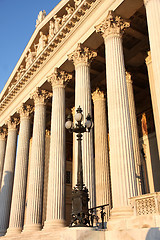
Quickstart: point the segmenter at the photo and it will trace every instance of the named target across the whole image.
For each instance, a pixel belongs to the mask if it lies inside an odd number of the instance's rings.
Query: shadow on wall
[[[160,228],[151,228],[148,232],[145,240],[160,240]]]

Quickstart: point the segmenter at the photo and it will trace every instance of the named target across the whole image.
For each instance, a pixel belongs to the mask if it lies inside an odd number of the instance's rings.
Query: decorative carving
[[[72,75],[67,73],[64,71],[59,71],[58,68],[55,68],[53,73],[47,78],[48,82],[50,82],[52,86],[52,88],[56,86],[58,86],[65,87],[70,80],[72,79]]]
[[[19,119],[18,118],[10,117],[9,118],[6,122],[5,122],[7,126],[8,124],[8,130],[15,130],[16,129],[18,124],[19,124]]]
[[[51,131],[47,129],[46,128],[46,132],[45,130],[47,136],[50,136],[51,135]]]
[[[71,16],[75,9],[74,8],[70,6],[70,5],[69,3],[65,9],[67,13],[67,15],[64,15],[62,19],[62,25],[66,22],[69,17]]]
[[[74,118],[75,114],[75,105],[72,109],[71,107],[71,110],[73,118]]]
[[[97,88],[95,92],[92,93],[92,98],[94,103],[96,100],[105,100],[105,97],[103,92],[99,90],[101,89]]]
[[[156,213],[156,208],[155,201],[154,197],[150,197],[148,198],[140,199],[136,201],[136,205],[137,215],[145,215],[152,214]]]
[[[11,91],[14,87],[16,84],[16,82],[12,83],[11,82],[8,88],[8,91]]]
[[[54,34],[56,34],[59,30],[61,28],[61,24],[62,18],[58,17],[56,16],[58,15],[54,15],[54,22],[55,20],[54,25],[55,23],[54,30]]]
[[[144,113],[143,112],[141,121],[142,133],[144,135],[148,135],[147,124],[146,114]]]
[[[154,119],[152,110],[148,110],[150,111],[146,111],[146,112],[141,114],[137,116],[137,120],[138,128],[139,137],[141,137],[148,134],[155,132]]]
[[[6,128],[0,128],[0,140],[5,140],[7,133],[7,132]]]
[[[159,214],[160,212],[160,193],[158,192],[154,192],[156,193],[151,193],[135,197],[130,198],[129,201],[132,207],[133,207],[135,211],[135,215],[144,215],[155,214]]]
[[[17,111],[20,115],[20,119],[25,118],[29,118],[31,113],[33,112],[33,107],[31,105],[27,105],[23,104],[22,105]]]
[[[68,59],[72,61],[73,61],[73,62],[75,66],[80,63],[83,63],[90,64],[93,58],[97,56],[97,52],[94,50],[90,50],[89,48],[85,47],[83,47],[81,43],[78,43],[78,45],[75,51],[72,53],[68,55]]]
[[[147,65],[152,62],[151,55],[151,51],[148,51],[148,55],[145,60],[146,64]]]
[[[80,4],[82,1],[83,0],[74,0],[75,6],[76,9]]]
[[[44,10],[42,11],[40,11],[38,15],[38,19],[36,21],[36,27],[43,21],[46,16],[46,11]]]
[[[39,43],[34,45],[36,52],[36,56],[38,56],[41,51],[45,48],[47,41],[47,36],[42,33],[44,32],[40,31],[40,34]]]
[[[12,79],[12,83],[11,83],[7,90],[2,94],[0,101],[0,112],[4,111],[7,107],[8,105],[19,92],[22,88],[24,85],[23,83],[28,81],[33,73],[30,72],[26,74],[24,78],[19,81],[21,81],[18,85],[16,89],[16,91],[12,91],[16,83],[13,83],[14,79]],[[78,16],[76,10],[72,15],[73,20],[69,27],[66,26],[67,32],[69,31],[69,33],[71,29],[75,27],[76,22],[78,22],[85,13],[87,13],[91,6],[95,5],[95,6],[97,5],[97,1],[99,2],[102,0],[92,1],[94,2],[93,5],[91,3],[90,5],[88,1],[79,0],[75,0],[75,5],[77,6],[80,4],[82,8],[78,12]],[[46,56],[49,56],[53,50],[54,49],[57,47],[57,43],[56,42],[49,46],[49,43],[46,49]],[[33,67],[35,71],[36,70],[37,71],[39,67],[39,66],[44,62],[39,59],[35,59],[35,67]],[[61,23],[62,19],[61,18],[58,22],[60,21],[60,24],[56,23],[58,26],[58,30],[59,28],[61,32],[60,26],[61,28]],[[39,17],[40,22],[42,18],[40,17],[43,15],[41,12]],[[65,35],[64,31],[63,31],[61,36],[65,37]],[[45,16],[45,12],[43,12],[44,13]],[[11,85],[12,84],[14,85],[11,86]],[[87,10],[86,8],[87,5]],[[59,34],[61,34],[60,32]],[[56,39],[54,40],[56,41]],[[38,22],[37,23],[38,25]],[[56,33],[56,30],[55,31]]]
[[[131,78],[131,74],[130,73],[126,71],[126,82],[131,83],[132,85],[133,82]]]
[[[115,11],[109,11],[108,14],[107,18],[100,24],[95,27],[97,32],[102,34],[103,38],[105,39],[109,36],[116,35],[121,36],[126,28],[130,26],[130,23],[123,20],[120,16],[116,16],[114,12]]]
[[[54,34],[54,29],[55,25],[53,21],[50,21],[49,24],[49,32],[48,41],[49,41],[53,38]]]
[[[36,54],[36,52],[32,52],[30,48],[28,51],[28,56],[26,53],[25,59],[26,65],[26,69],[28,69],[28,68],[33,62],[35,58]]]
[[[146,6],[150,0],[144,0],[144,5]]]
[[[52,95],[53,94],[45,90],[43,90],[38,87],[35,92],[31,95],[31,99],[33,99],[35,103],[35,105],[40,104],[46,104],[46,103],[48,100]]]
[[[18,69],[17,74],[15,78],[17,82],[19,80],[25,71],[25,69],[23,65],[21,65],[19,71]]]

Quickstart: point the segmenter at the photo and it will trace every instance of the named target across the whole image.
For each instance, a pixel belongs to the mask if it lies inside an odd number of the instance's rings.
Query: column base
[[[19,234],[22,232],[22,228],[18,227],[20,228],[16,227],[9,227],[7,230],[6,236],[7,234],[7,236]]]
[[[110,211],[110,216],[109,220],[107,224],[107,228],[109,231],[114,230],[122,230],[127,229],[127,220],[131,218],[134,215],[133,210],[131,207],[127,206],[128,207],[114,208]]]
[[[48,230],[58,228],[62,228],[66,227],[65,220],[59,219],[55,219],[57,220],[46,221],[48,220],[45,221],[43,230]]]
[[[24,233],[26,232],[30,232],[33,231],[31,232],[40,231],[42,229],[42,225],[40,224],[33,224],[31,225],[24,225],[24,228],[22,232]]]
[[[3,230],[0,230],[0,237],[5,235],[6,234],[6,230],[5,229],[1,229]]]

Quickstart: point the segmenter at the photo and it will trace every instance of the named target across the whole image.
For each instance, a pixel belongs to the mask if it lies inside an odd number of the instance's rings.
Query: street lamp
[[[89,226],[88,205],[89,198],[88,197],[88,190],[85,186],[83,182],[83,176],[82,155],[81,143],[82,139],[82,133],[86,132],[90,132],[90,130],[92,126],[92,120],[90,115],[88,114],[86,118],[85,126],[82,125],[83,116],[82,111],[82,110],[79,106],[76,111],[75,119],[77,123],[74,125],[72,121],[72,117],[70,114],[67,118],[67,122],[66,120],[65,127],[72,133],[77,133],[78,149],[78,163],[77,178],[77,182],[76,186],[72,189],[72,218],[70,226],[81,227]]]

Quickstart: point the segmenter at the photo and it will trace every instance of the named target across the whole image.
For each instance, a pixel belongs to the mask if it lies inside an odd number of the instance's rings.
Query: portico
[[[158,66],[160,62],[158,51],[160,47],[157,41],[158,37],[159,4],[159,0],[136,1],[132,4],[127,0],[114,1],[88,0],[62,0],[54,10],[47,17],[44,12],[40,12],[37,21],[35,32],[27,45],[10,78],[6,84],[0,96],[0,147],[0,181],[1,185],[0,200],[0,235],[6,235],[10,239],[17,234],[22,239],[27,236],[32,239],[32,233],[37,239],[39,235],[51,239],[50,232],[55,231],[55,238],[61,234],[65,237],[64,228],[70,224],[71,204],[71,189],[75,183],[77,167],[77,145],[75,137],[68,134],[65,129],[65,116],[69,113],[74,115],[74,109],[80,105],[83,111],[85,120],[88,113],[92,115],[94,123],[94,127],[91,131],[90,135],[84,134],[82,145],[82,155],[85,184],[89,190],[89,208],[109,203],[110,215],[108,222],[108,231],[119,230],[137,229],[136,220],[141,221],[136,211],[136,203],[142,201],[150,201],[150,193],[156,202],[159,195],[154,193],[160,191],[159,176],[160,169],[159,154],[159,129]],[[148,227],[159,227],[160,220],[158,216],[156,221],[151,221],[144,217],[141,222]],[[153,31],[152,20],[153,15],[157,31]],[[113,239],[110,233],[103,233],[109,236],[109,240]],[[149,217],[153,220],[152,211],[149,211]],[[122,219],[124,224],[120,226]],[[17,142],[17,133],[19,137]]]

